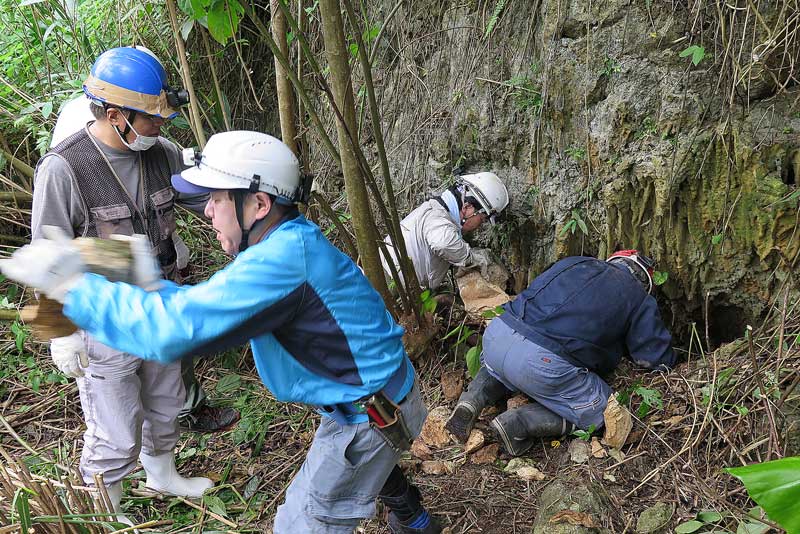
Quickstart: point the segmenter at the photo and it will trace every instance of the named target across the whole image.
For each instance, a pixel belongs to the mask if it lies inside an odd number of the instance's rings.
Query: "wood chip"
[[[605,428],[605,433],[601,443],[613,448],[620,448],[625,444],[632,429],[633,425],[632,419],[630,414],[626,407],[618,403],[615,393],[609,397],[607,406],[604,412]]]
[[[604,447],[601,445],[597,437],[592,437],[591,444],[591,453],[594,458],[604,458],[608,456],[608,454]]]

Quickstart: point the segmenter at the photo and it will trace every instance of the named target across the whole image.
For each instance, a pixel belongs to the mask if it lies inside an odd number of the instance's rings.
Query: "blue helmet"
[[[168,86],[166,73],[161,63],[149,50],[130,47],[121,47],[108,50],[99,56],[92,67],[91,72],[83,85],[84,93],[95,102],[133,110],[168,119],[179,114],[176,108],[188,102],[188,96],[185,90],[175,91]]]

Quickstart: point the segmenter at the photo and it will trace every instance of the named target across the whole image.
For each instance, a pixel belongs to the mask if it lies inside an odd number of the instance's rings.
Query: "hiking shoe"
[[[203,405],[203,406],[179,420],[181,430],[202,433],[220,432],[232,429],[240,418],[239,412],[232,408]]]

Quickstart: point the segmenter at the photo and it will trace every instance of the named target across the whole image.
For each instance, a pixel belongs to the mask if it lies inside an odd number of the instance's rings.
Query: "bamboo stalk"
[[[198,109],[198,103],[194,89],[189,66],[186,54],[185,45],[179,29],[176,8],[174,0],[166,0],[173,32],[173,36],[178,50],[178,56],[181,67],[183,82],[189,94],[190,100],[189,106],[191,121],[193,125],[193,131],[201,149],[205,146],[206,140],[201,118]]]
[[[232,129],[228,111],[223,104],[223,94],[220,85],[213,56],[207,35],[207,31],[204,27],[200,26],[198,30],[200,33],[203,41],[207,56],[211,74],[224,122],[227,131]]]

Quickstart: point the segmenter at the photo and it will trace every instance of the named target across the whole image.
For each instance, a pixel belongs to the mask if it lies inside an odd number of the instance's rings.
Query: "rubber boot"
[[[490,424],[506,451],[513,456],[518,456],[530,449],[537,439],[562,436],[573,431],[574,425],[538,403],[530,403],[505,412],[494,418]]]
[[[417,517],[402,523],[397,516],[392,512],[390,512],[388,520],[390,534],[440,534],[442,530],[435,518],[429,515],[427,511],[423,509]],[[426,526],[418,527],[414,526],[416,522],[422,522]]]
[[[390,511],[389,516],[389,529],[392,534],[439,534],[441,529],[437,522],[422,505],[421,495],[417,487],[410,483],[400,467],[395,465],[379,494],[379,498]]]
[[[117,522],[129,526],[133,526],[134,524],[127,516],[121,513],[121,499],[123,490],[122,486],[122,482],[118,482],[106,487],[106,492],[111,503],[112,510],[117,513],[114,519]]]
[[[152,456],[141,453],[140,460],[147,475],[146,487],[160,493],[191,498],[200,498],[203,493],[214,485],[210,479],[202,477],[185,478],[180,476],[176,469],[173,451],[156,456]]]
[[[466,443],[474,424],[481,412],[485,407],[495,403],[513,393],[503,383],[491,376],[486,367],[481,367],[465,392],[461,395],[452,415],[445,424],[445,428],[461,443]]]

